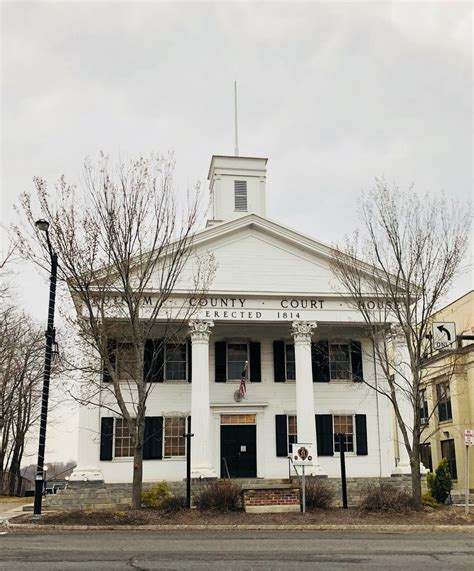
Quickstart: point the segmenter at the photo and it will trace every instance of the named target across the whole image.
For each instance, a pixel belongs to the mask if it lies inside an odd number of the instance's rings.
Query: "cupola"
[[[266,213],[265,187],[266,183],[266,165],[268,159],[264,158],[214,155],[211,160],[208,176],[211,200],[212,218],[207,222],[207,226],[213,225],[245,216],[252,213],[265,217]]]

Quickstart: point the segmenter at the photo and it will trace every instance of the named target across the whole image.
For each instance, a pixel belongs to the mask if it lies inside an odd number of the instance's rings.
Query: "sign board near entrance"
[[[292,446],[292,460],[294,465],[299,466],[309,466],[314,464],[314,452],[312,444],[298,443],[293,443]]]
[[[455,346],[456,336],[456,328],[454,322],[435,322],[432,326],[432,338],[433,350],[442,350],[451,348]]]
[[[474,429],[465,429],[464,434],[465,441],[465,445],[468,446],[474,445]]]

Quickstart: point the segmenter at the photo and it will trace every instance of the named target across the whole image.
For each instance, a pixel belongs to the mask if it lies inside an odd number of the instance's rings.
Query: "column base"
[[[103,475],[100,469],[91,467],[76,467],[70,477],[69,481],[104,481]]]
[[[199,479],[204,478],[217,478],[219,477],[215,469],[211,467],[192,467],[191,472],[191,476],[193,479],[195,478]]]
[[[403,463],[405,464],[400,464],[392,470],[391,475],[394,476],[407,475],[411,475],[411,466],[408,464]],[[425,468],[425,467],[420,461],[420,474],[424,475],[429,472],[429,469]]]

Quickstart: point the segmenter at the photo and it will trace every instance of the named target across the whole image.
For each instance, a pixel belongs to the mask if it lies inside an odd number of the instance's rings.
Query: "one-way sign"
[[[434,350],[440,350],[447,349],[451,348],[455,346],[456,336],[456,330],[454,322],[435,322],[432,326],[432,342]]]

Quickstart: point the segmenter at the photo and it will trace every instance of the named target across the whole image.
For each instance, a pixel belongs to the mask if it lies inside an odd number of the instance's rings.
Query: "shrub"
[[[239,484],[226,480],[220,480],[210,484],[198,495],[196,503],[198,509],[204,511],[204,510],[227,511],[234,511],[239,509],[241,504],[241,487]]]
[[[305,485],[306,508],[310,510],[318,508],[329,508],[334,499],[334,493],[332,489],[326,481],[317,478],[313,478],[306,478]]]
[[[384,483],[377,484],[368,486],[360,504],[360,509],[367,512],[401,512],[413,509],[414,506],[412,497],[409,493],[403,490],[398,490],[392,486]]]
[[[187,499],[185,496],[177,495],[173,495],[166,498],[161,502],[160,509],[167,513],[175,513],[182,510],[187,509]]]
[[[158,509],[161,508],[163,501],[171,497],[171,491],[169,485],[163,481],[156,484],[151,488],[142,494],[142,505],[146,507]]]
[[[444,503],[449,495],[452,487],[452,483],[447,461],[444,457],[439,464],[433,476],[432,472],[428,474],[427,483],[430,493],[437,502]]]
[[[432,496],[430,492],[425,492],[427,493],[422,494],[422,503],[425,507],[426,506],[434,508],[437,508],[439,504],[438,503],[434,497]]]

